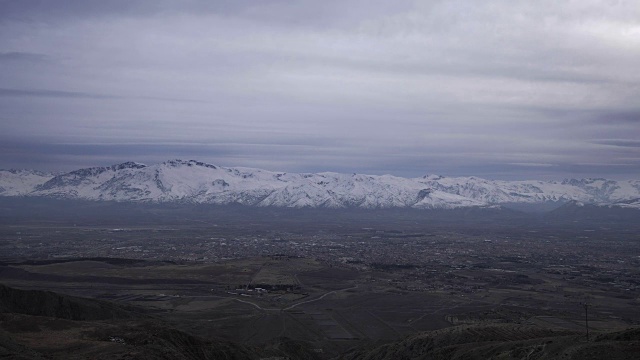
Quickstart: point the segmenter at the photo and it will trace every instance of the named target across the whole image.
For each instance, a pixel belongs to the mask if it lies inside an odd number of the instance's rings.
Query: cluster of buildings
[[[344,230],[306,231],[286,231],[278,230],[242,231],[220,228],[170,229],[28,228],[11,231],[4,230],[1,250],[6,258],[62,259],[69,258],[110,257],[155,260],[222,262],[232,259],[279,255],[317,259],[326,264],[381,274],[396,274],[388,279],[389,283],[402,289],[419,291],[440,290],[467,293],[503,286],[536,286],[538,275],[553,276],[583,286],[604,288],[636,295],[640,292],[640,247],[637,235],[604,230],[583,232],[577,231],[492,229],[468,231],[440,230],[427,233],[408,233],[396,230],[389,231],[366,228]]]

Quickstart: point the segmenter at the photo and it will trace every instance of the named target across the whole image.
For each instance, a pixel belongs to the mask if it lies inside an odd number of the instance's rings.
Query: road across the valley
[[[215,295],[191,296],[189,297],[194,298],[216,298],[231,299],[243,303],[250,305],[260,310],[267,311],[283,311],[290,310],[300,305],[315,302],[323,299],[327,296],[340,292],[349,290],[354,289],[358,287],[357,283],[355,286],[343,289],[333,290],[326,293],[322,295],[317,298],[293,304],[287,307],[283,308],[265,308],[253,302],[232,297]]]

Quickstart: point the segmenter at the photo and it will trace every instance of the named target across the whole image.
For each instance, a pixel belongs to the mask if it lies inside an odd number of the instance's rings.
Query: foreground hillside
[[[149,166],[132,162],[106,167],[85,168],[62,174],[50,174],[26,170],[0,170],[0,196],[27,196],[93,200],[198,203],[223,205],[234,204],[265,207],[322,208],[363,208],[368,209],[391,208],[442,209],[468,207],[486,207],[510,203],[532,204],[574,202],[639,209],[640,180],[619,181],[603,179],[573,179],[562,181],[497,181],[471,177],[457,177],[427,176],[409,179],[387,175],[378,176],[361,174],[315,173],[302,174],[275,172],[257,169],[220,167],[196,161],[173,160]]]
[[[50,359],[161,359],[199,360],[204,359],[254,359],[269,358],[316,359],[315,355],[302,344],[284,338],[257,348],[226,341],[202,338],[175,329],[157,318],[150,316],[142,309],[109,302],[62,295],[51,292],[34,290],[27,291],[0,285],[0,358],[29,360]]]
[[[587,343],[584,335],[574,332],[505,324],[506,325],[460,326],[419,334],[400,341],[373,348],[358,349],[340,357],[341,360],[380,360],[461,359],[567,359],[584,360],[588,359],[631,360],[640,357],[640,329],[634,329],[597,335]]]
[[[283,338],[256,346],[247,346],[231,342],[204,338],[175,329],[159,319],[147,315],[142,310],[106,302],[61,295],[45,291],[24,291],[0,285],[2,300],[0,304],[0,358],[32,360],[37,359],[265,359],[321,359],[321,354],[315,353],[309,343]],[[343,360],[437,359],[637,359],[640,352],[640,329],[597,334],[588,343],[580,332],[510,324],[493,324],[491,325],[459,326],[417,334],[400,341],[374,347],[366,346],[353,349],[338,357]]]

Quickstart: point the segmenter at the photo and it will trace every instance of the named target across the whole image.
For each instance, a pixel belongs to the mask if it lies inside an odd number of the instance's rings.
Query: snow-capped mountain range
[[[536,203],[566,201],[640,209],[640,180],[617,181],[604,179],[573,179],[561,181],[505,181],[489,180],[473,177],[446,177],[429,175],[419,178],[405,178],[388,175],[377,176],[371,175],[331,173],[286,173],[239,167],[220,167],[196,161],[171,160],[163,163],[148,166],[140,163],[128,162],[107,167],[86,168],[62,174],[55,174],[26,170],[0,170],[0,196],[21,196],[114,201],[175,202],[217,204],[240,204],[254,206],[345,208],[351,207],[372,209],[386,208],[448,209],[464,207],[486,207],[509,203]]]

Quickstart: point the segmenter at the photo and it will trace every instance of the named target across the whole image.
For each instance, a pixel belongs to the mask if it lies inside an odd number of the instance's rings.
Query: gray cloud
[[[47,56],[43,54],[24,52],[15,51],[13,52],[0,52],[0,62],[42,62],[47,61]]]
[[[603,121],[618,122],[635,123],[640,123],[640,110],[633,111],[612,111],[604,112],[595,118],[596,120]]]
[[[222,0],[211,1],[203,0],[174,1],[170,0],[113,0],[109,1],[89,0],[62,0],[54,2],[34,0],[0,2],[0,22],[9,21],[42,22],[53,23],[75,21],[88,18],[111,18],[115,17],[140,18],[165,14],[180,15],[214,15],[248,19],[254,22],[286,27],[323,27],[341,25],[346,26],[369,18],[397,13],[411,9],[413,1],[400,0],[391,4],[382,0],[353,0],[345,7],[343,1],[331,0],[320,2],[312,0],[302,0],[294,2],[287,0],[252,0],[248,1]]]

